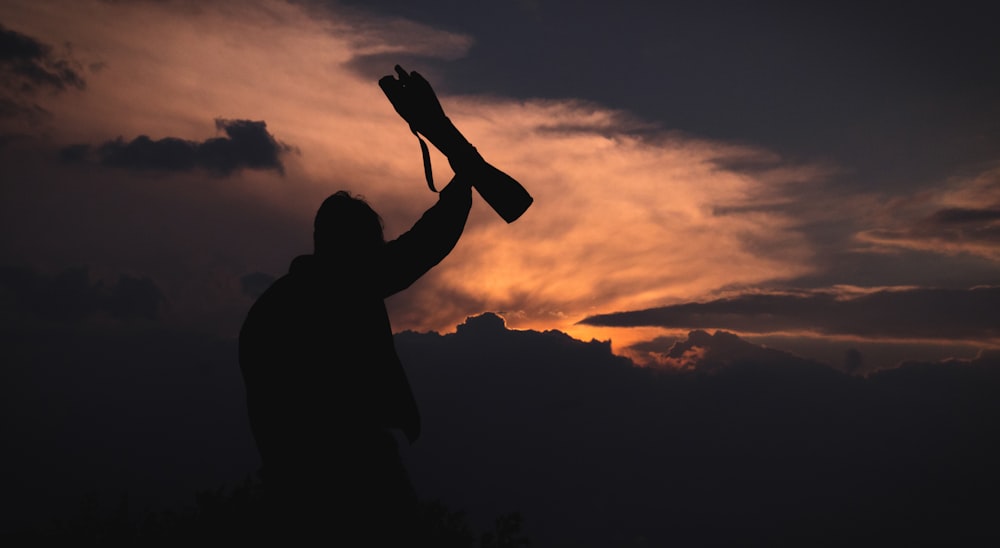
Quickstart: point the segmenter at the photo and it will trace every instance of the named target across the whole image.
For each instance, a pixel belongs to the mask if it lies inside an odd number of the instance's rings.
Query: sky
[[[311,221],[324,197],[342,188],[363,195],[383,217],[389,238],[405,232],[436,199],[424,184],[419,145],[376,85],[398,63],[429,78],[451,120],[489,161],[520,181],[536,200],[521,219],[507,225],[477,197],[462,240],[449,257],[416,284],[387,302],[395,332],[452,333],[471,316],[497,312],[510,330],[563,333],[579,341],[610,341],[610,351],[636,365],[673,370],[711,369],[712,332],[729,333],[750,344],[862,376],[905,363],[981,363],[1000,348],[1000,83],[1000,43],[985,2],[862,3],[704,2],[430,1],[9,1],[0,6],[0,286],[7,337],[28,330],[20,366],[41,361],[67,324],[99,342],[112,334],[167,333],[181,341],[232,341],[252,300],[300,254],[311,253]],[[450,178],[446,159],[431,152],[438,185]]]
[[[963,319],[966,302],[996,305],[998,191],[999,99],[995,41],[975,3],[943,11],[872,2],[863,9],[726,4],[624,2],[613,10],[595,3],[509,2],[484,7],[458,2],[261,2],[244,3],[136,2],[8,2],[2,12],[7,53],[3,119],[5,262],[53,275],[67,268],[86,268],[94,279],[149,278],[162,293],[171,320],[234,334],[247,304],[242,278],[265,280],[283,275],[292,256],[310,252],[309,223],[323,197],[342,187],[367,197],[384,217],[389,237],[403,232],[435,198],[422,187],[419,149],[374,82],[398,63],[424,74],[435,86],[449,115],[486,158],[520,180],[536,199],[530,213],[509,227],[478,203],[460,245],[441,267],[389,303],[395,329],[450,331],[469,314],[499,311],[514,328],[562,330],[582,339],[612,340],[617,352],[654,364],[658,354],[629,348],[644,341],[678,339],[691,327],[725,329],[761,339],[780,336],[828,361],[840,360],[849,339],[887,365],[928,352],[943,357],[959,348],[964,358],[999,342],[981,315]],[[726,322],[640,321],[628,312],[696,305],[731,306]],[[849,327],[868,318],[863,297],[874,292],[885,313],[922,315],[925,325],[882,334]],[[807,308],[814,299],[844,300],[830,328],[791,312],[753,308],[769,295],[782,296],[782,305]],[[946,330],[928,290],[951,290]],[[196,148],[186,159],[169,155],[170,140]],[[435,150],[436,177],[446,182],[450,168]],[[247,132],[236,136],[227,121],[246,121]],[[754,327],[760,313],[782,317]]]
[[[195,306],[236,309],[239,296],[219,294],[214,286],[257,272],[279,277],[290,255],[309,252],[307,223],[321,196],[341,187],[366,195],[385,218],[389,235],[401,233],[434,197],[422,192],[413,142],[373,83],[397,61],[423,71],[437,85],[449,114],[489,160],[521,179],[537,199],[530,215],[511,227],[478,210],[449,262],[392,305],[395,329],[449,330],[471,312],[499,311],[517,328],[551,328],[628,343],[637,337],[622,330],[598,330],[591,316],[786,290],[832,292],[850,300],[853,287],[904,292],[929,287],[962,290],[995,282],[997,202],[997,78],[985,29],[973,8],[944,17],[917,9],[902,15],[872,7],[867,14],[724,6],[717,9],[627,3],[622,9],[515,2],[482,9],[449,2],[418,10],[407,3],[211,3],[14,3],[5,8],[5,29],[46,49],[9,60],[7,154],[30,154],[7,180],[9,219],[19,238],[4,245],[8,262],[53,270],[81,266],[112,275],[124,270],[153,279],[181,318]],[[113,141],[177,139],[198,143],[226,134],[219,120],[263,121],[260,137],[275,147],[265,163],[237,162],[225,169],[83,152]],[[995,345],[996,333],[956,330],[946,340]],[[792,318],[775,331],[801,333],[817,330]],[[72,179],[74,188],[45,193],[42,179],[56,185]],[[41,223],[40,207],[66,224]],[[141,203],[158,212],[135,216]]]

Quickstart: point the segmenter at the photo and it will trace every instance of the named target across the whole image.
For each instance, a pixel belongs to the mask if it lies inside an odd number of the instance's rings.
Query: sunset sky
[[[581,339],[613,340],[615,350],[645,362],[656,362],[655,343],[642,352],[627,347],[657,338],[668,343],[691,328],[724,329],[836,363],[850,347],[880,356],[877,367],[916,357],[971,356],[1000,342],[993,311],[1000,305],[1000,81],[996,38],[975,6],[897,10],[877,2],[860,9],[731,4],[624,2],[609,10],[600,3],[517,1],[476,5],[460,2],[5,2],[0,14],[4,38],[2,255],[6,264],[53,275],[67,268],[87,268],[91,279],[113,282],[122,274],[152,281],[164,298],[160,314],[170,322],[234,335],[255,288],[284,273],[292,256],[310,251],[311,219],[322,198],[341,187],[366,196],[384,218],[390,238],[404,231],[435,198],[424,188],[418,145],[375,84],[396,63],[421,72],[434,84],[449,115],[486,158],[521,181],[537,200],[525,217],[508,227],[479,200],[455,253],[417,285],[388,302],[395,330],[450,331],[468,315],[495,310],[515,329],[559,329]],[[260,121],[232,149],[264,146],[264,162],[237,154],[227,167],[140,155],[133,140],[183,140],[190,147],[223,137],[227,120]],[[875,306],[886,318],[907,317],[907,324],[867,330]],[[451,172],[435,150],[434,167],[441,185]],[[837,304],[823,314],[813,305],[819,299]],[[663,315],[631,312],[663,307]]]
[[[21,356],[47,356],[61,345],[61,325],[82,326],[95,346],[107,334],[196,334],[226,342],[226,358],[250,304],[298,255],[312,252],[312,219],[322,199],[341,188],[365,196],[384,219],[388,238],[400,235],[437,199],[425,185],[418,142],[376,85],[397,64],[422,73],[434,86],[448,115],[486,159],[520,181],[536,200],[522,218],[508,226],[477,196],[463,238],[450,256],[415,285],[387,301],[394,331],[453,333],[468,317],[495,311],[511,330],[559,331],[581,341],[611,341],[612,351],[641,365],[672,368],[710,367],[707,346],[732,344],[735,352],[757,351],[692,331],[723,332],[849,373],[868,374],[907,361],[996,360],[1000,339],[1000,44],[989,2],[854,3],[586,1],[193,1],[5,0],[0,6],[0,333],[31,347]],[[442,187],[451,175],[446,158],[432,150],[435,178]],[[6,380],[7,391],[35,359],[31,357]]]

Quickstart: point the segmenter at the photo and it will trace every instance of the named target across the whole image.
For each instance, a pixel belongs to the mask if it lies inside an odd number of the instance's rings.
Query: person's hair
[[[327,198],[320,207],[314,220],[314,246],[316,254],[350,254],[366,251],[385,243],[383,229],[383,222],[381,218],[362,197],[352,195],[348,192],[341,190]]]

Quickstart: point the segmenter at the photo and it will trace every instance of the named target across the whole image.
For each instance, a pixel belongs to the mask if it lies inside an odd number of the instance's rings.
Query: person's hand
[[[379,85],[399,115],[415,130],[429,137],[428,132],[432,133],[447,121],[445,114],[429,82],[415,71],[408,73],[400,66],[396,64],[395,69],[398,75],[398,79],[391,75],[385,76],[379,80]]]

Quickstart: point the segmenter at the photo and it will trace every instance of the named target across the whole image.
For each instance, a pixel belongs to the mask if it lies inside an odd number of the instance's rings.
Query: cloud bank
[[[859,291],[846,288],[840,291],[814,291],[778,294],[756,293],[703,302],[694,302],[642,310],[596,315],[585,318],[582,323],[606,326],[655,326],[667,328],[702,329],[726,329],[755,334],[780,332],[849,335],[868,338],[961,339],[1000,342],[1000,329],[996,321],[996,311],[1000,305],[1000,287],[977,287],[966,290],[922,288],[906,288]]]
[[[987,352],[974,359],[913,363],[863,377],[846,375],[822,364],[749,343],[732,334],[693,332],[675,348],[689,367],[670,371],[639,368],[612,352],[608,343],[579,341],[559,331],[511,330],[498,315],[470,317],[451,334],[403,332],[395,338],[421,410],[424,433],[415,445],[400,447],[421,498],[440,499],[484,528],[497,515],[516,510],[525,517],[525,531],[537,545],[615,546],[644,540],[651,545],[784,545],[820,534],[833,545],[912,544],[996,539],[989,494],[1000,479],[995,464],[1000,444],[994,425],[999,418],[1000,356]],[[141,329],[88,330],[83,326],[38,325],[0,333],[9,366],[0,371],[5,412],[0,418],[12,448],[8,466],[18,471],[4,498],[4,521],[25,517],[44,520],[75,510],[87,490],[115,501],[124,490],[138,506],[187,505],[192,492],[239,480],[258,465],[246,417],[234,340],[185,334],[150,323]]]
[[[573,340],[561,332],[511,331],[494,315],[470,318],[451,335],[401,333],[396,343],[409,372],[424,417],[424,437],[408,451],[414,480],[423,495],[438,496],[483,520],[514,508],[522,512],[533,543],[548,545],[613,546],[644,540],[651,545],[711,546],[741,544],[785,545],[819,537],[833,545],[917,543],[959,536],[968,539],[996,536],[981,519],[990,511],[974,497],[998,480],[992,460],[1000,445],[991,423],[1000,413],[993,394],[1000,385],[1000,355],[985,353],[972,360],[911,364],[863,378],[844,374],[825,365],[749,343],[732,334],[695,332],[675,346],[690,367],[672,372],[635,368],[603,343]]]

